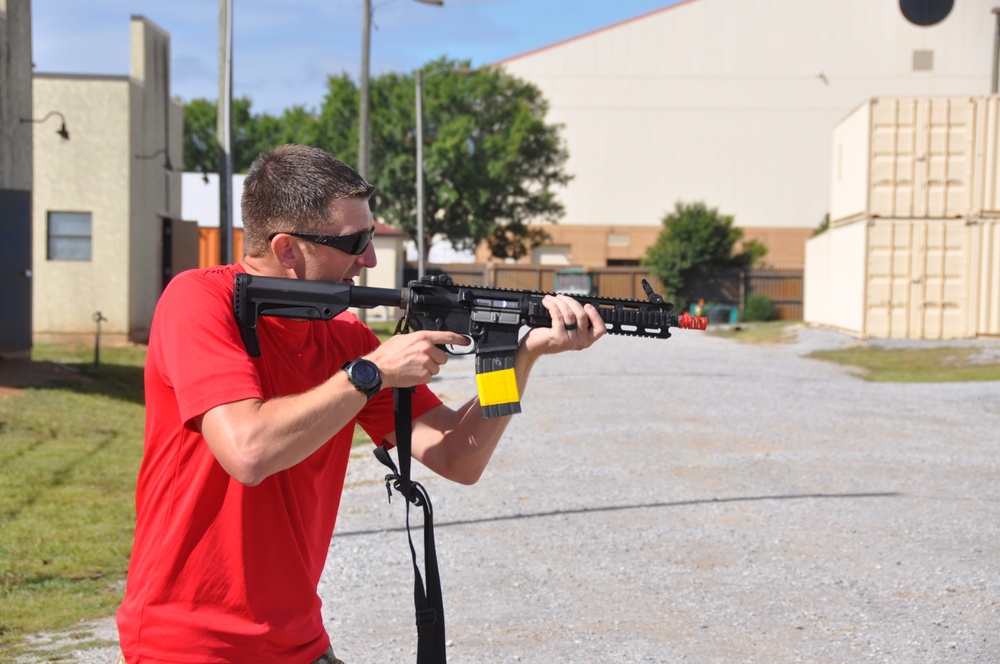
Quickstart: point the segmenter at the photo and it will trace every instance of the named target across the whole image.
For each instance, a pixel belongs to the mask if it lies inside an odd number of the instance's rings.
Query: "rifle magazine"
[[[476,356],[476,376],[478,396],[486,419],[521,413],[517,380],[514,369],[514,354],[487,353]]]

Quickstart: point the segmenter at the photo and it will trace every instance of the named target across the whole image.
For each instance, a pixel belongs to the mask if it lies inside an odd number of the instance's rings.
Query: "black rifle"
[[[454,284],[448,275],[426,276],[399,290],[355,286],[351,284],[255,276],[240,272],[235,278],[234,311],[247,352],[252,356],[260,356],[257,322],[260,315],[315,320],[328,320],[350,308],[399,307],[403,313],[399,329],[451,331],[472,338],[476,357],[477,386],[484,416],[490,418],[519,413],[520,407],[514,372],[514,357],[522,327],[551,327],[551,319],[541,301],[547,293]],[[647,301],[591,296],[572,296],[581,303],[594,305],[611,334],[667,339],[670,335],[669,327],[703,330],[707,328],[707,318],[672,314],[673,304],[665,301],[643,280]]]

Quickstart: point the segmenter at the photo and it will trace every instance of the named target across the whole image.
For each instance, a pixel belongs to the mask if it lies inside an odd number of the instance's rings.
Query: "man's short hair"
[[[244,231],[244,255],[261,257],[267,254],[270,236],[279,232],[322,233],[329,223],[330,205],[334,200],[352,198],[370,199],[375,188],[350,167],[323,150],[309,146],[288,144],[264,152],[256,157],[245,180],[241,203]]]

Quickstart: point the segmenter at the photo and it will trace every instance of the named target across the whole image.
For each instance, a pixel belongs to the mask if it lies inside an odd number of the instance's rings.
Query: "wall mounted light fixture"
[[[62,121],[60,128],[55,132],[58,134],[65,140],[69,140],[69,133],[66,127],[65,115],[58,111],[51,111],[40,119],[22,118],[19,120],[23,123],[43,123],[54,116],[58,116]]]

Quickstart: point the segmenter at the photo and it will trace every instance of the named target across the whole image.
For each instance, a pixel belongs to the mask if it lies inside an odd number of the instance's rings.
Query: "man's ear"
[[[294,269],[298,264],[301,258],[298,245],[292,236],[285,234],[278,234],[271,240],[270,247],[273,254],[280,265],[285,268],[290,269]]]

